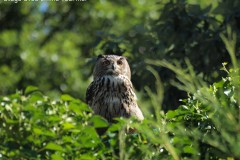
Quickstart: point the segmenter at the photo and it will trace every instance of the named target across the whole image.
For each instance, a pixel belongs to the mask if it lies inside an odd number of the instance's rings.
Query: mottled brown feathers
[[[86,100],[89,106],[93,109],[94,113],[102,116],[112,123],[114,117],[124,117],[129,118],[127,117],[133,116],[140,120],[144,119],[143,115],[140,109],[137,104],[136,97],[135,93],[134,93],[132,84],[130,80],[131,74],[130,68],[127,61],[125,57],[113,55],[103,55],[99,56],[95,66],[93,74],[94,80],[90,85],[87,90],[86,95]]]

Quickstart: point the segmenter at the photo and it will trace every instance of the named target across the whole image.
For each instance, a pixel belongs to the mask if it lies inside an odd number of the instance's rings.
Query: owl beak
[[[116,65],[114,64],[112,64],[112,70],[116,70]]]
[[[108,74],[113,75],[118,75],[117,68],[116,64],[113,63],[109,69],[108,72]]]
[[[119,75],[118,72],[117,72],[114,70],[109,70],[107,73],[110,75]]]

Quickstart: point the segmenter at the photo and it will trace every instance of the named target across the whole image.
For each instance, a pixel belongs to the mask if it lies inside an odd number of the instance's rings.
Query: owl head
[[[108,75],[117,76],[122,75],[128,77],[130,80],[131,78],[131,73],[129,65],[125,57],[121,56],[113,55],[99,55],[97,59],[96,65],[95,65],[93,73],[94,79],[96,79],[103,76]]]

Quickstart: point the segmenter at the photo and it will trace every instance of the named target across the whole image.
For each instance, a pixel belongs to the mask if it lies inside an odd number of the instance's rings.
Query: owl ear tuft
[[[102,59],[100,58],[104,58],[104,55],[98,55],[97,60]]]
[[[127,60],[128,62],[128,58],[124,56],[120,56],[123,58]]]
[[[98,54],[97,61],[102,58],[104,58],[104,55],[100,54],[99,56]]]

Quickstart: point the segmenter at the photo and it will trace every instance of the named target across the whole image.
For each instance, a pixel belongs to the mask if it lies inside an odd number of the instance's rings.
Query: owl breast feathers
[[[106,55],[104,56],[99,56],[93,72],[94,81],[90,85],[87,90],[86,96],[86,100],[89,106],[93,109],[94,113],[100,115],[106,119],[110,122],[113,122],[113,118],[120,117],[124,117],[128,118],[133,116],[142,121],[144,118],[142,113],[136,102],[137,99],[135,93],[134,93],[132,84],[130,80],[131,77],[130,68],[125,58],[121,56],[111,55]]]

